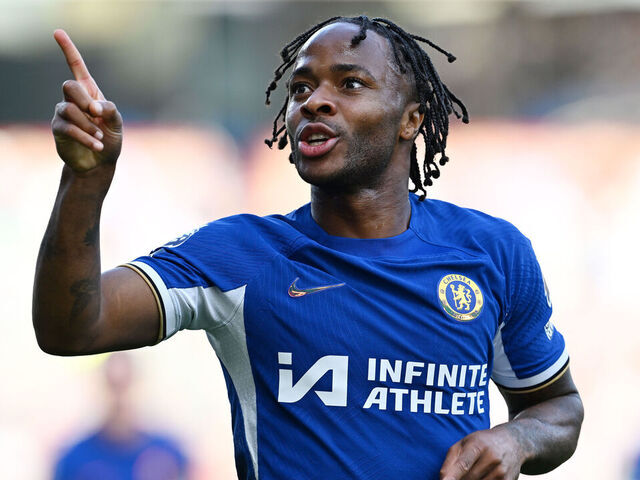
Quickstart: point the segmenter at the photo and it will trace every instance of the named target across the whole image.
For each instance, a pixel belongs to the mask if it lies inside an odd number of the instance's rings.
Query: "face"
[[[286,114],[286,123],[295,165],[302,179],[315,186],[340,189],[377,186],[389,168],[401,138],[402,120],[406,113],[409,86],[403,76],[399,74],[387,40],[371,30],[367,30],[367,37],[356,46],[351,46],[351,40],[359,31],[359,27],[349,23],[334,23],[316,32],[300,50],[289,80],[289,99]]]

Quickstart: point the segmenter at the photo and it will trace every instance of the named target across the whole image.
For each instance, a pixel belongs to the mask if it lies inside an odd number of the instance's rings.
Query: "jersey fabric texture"
[[[57,462],[55,467],[54,480],[140,480],[148,479],[161,480],[174,480],[186,478],[187,460],[183,453],[171,440],[164,437],[146,433],[140,433],[135,440],[125,444],[111,440],[103,431],[98,431],[87,436],[65,451]]]
[[[309,204],[285,216],[238,215],[213,222],[127,265],[140,273],[154,290],[163,319],[161,338],[168,338],[180,329],[203,329],[222,364],[231,403],[237,472],[240,479],[436,479],[449,446],[473,431],[489,428],[488,379],[509,390],[531,390],[546,385],[564,372],[569,361],[563,338],[549,320],[552,309],[544,281],[529,240],[506,221],[430,198],[422,202],[410,193],[411,217],[409,228],[398,236],[380,239],[358,239],[330,236],[314,221]]]

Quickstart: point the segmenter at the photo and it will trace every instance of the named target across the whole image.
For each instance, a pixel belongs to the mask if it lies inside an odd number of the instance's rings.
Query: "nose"
[[[327,90],[325,87],[320,86],[314,90],[300,107],[304,116],[311,118],[318,115],[333,115],[336,111],[336,107]]]

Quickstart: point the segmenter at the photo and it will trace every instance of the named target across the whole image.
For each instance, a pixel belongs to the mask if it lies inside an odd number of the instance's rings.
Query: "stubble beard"
[[[307,174],[300,169],[300,154],[296,144],[291,142],[292,160],[301,178],[311,185],[328,191],[341,192],[349,192],[369,188],[375,188],[380,184],[384,173],[390,164],[395,146],[394,138],[389,135],[386,139],[381,136],[364,135],[346,136],[343,132],[340,136],[340,142],[346,142],[348,146],[342,167],[328,175],[320,177]],[[379,139],[375,144],[368,139],[377,137]]]

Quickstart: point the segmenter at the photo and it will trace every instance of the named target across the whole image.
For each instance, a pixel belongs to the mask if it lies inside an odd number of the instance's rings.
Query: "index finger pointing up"
[[[93,98],[104,99],[97,85],[91,76],[80,53],[66,32],[61,29],[54,30],[54,38],[62,50],[69,67],[76,80],[82,84]]]
[[[54,37],[64,54],[69,67],[74,76],[77,81],[87,80],[91,78],[90,74],[84,62],[80,53],[67,34],[64,30],[58,29],[54,31]]]

